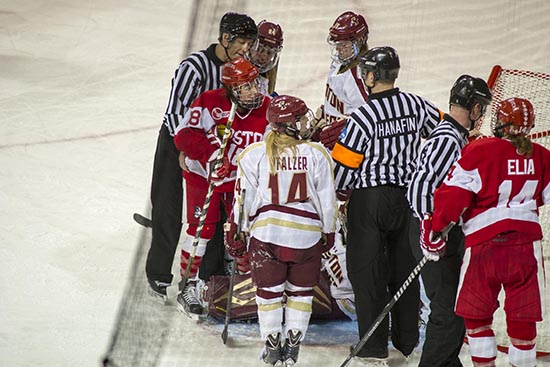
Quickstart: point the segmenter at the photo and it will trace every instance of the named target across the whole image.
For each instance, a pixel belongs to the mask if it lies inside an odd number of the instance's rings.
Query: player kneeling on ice
[[[550,152],[542,146],[532,142],[527,137],[534,124],[534,113],[532,104],[527,100],[519,98],[510,98],[500,103],[491,124],[494,137],[474,141],[463,148],[460,159],[453,165],[441,187],[434,192],[434,216],[424,223],[424,236],[421,240],[426,255],[437,261],[445,246],[445,241],[435,240],[430,234],[440,232],[448,223],[457,222],[462,214],[465,239],[465,250],[455,308],[456,314],[464,318],[473,366],[494,366],[497,354],[497,345],[492,327],[493,315],[499,305],[498,295],[502,287],[505,292],[504,310],[506,314],[507,332],[511,342],[509,349],[509,363],[517,367],[536,367],[536,322],[542,321],[541,294],[544,279],[541,242],[542,236],[538,207],[550,203]]]
[[[321,144],[308,141],[314,130],[313,114],[302,100],[293,96],[282,95],[271,100],[266,115],[272,130],[264,141],[250,145],[239,155],[234,204],[226,240],[228,250],[235,256],[241,256],[247,251],[250,258],[252,280],[257,288],[256,297],[261,336],[266,343],[259,356],[265,363],[275,366],[293,365],[297,362],[300,343],[306,334],[312,310],[313,288],[320,281],[321,255],[326,245],[329,249],[334,243],[336,205],[331,158]],[[250,238],[247,250],[241,234],[236,232],[242,190],[246,190],[242,228],[242,232],[249,232]],[[286,304],[283,304],[283,294],[286,294]]]

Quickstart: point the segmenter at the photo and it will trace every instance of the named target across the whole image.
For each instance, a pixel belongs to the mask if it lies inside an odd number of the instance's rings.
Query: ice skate
[[[298,360],[299,349],[302,336],[301,332],[297,330],[290,330],[288,333],[288,337],[285,344],[284,351],[284,361],[287,366],[292,366],[296,364]]]
[[[267,364],[273,366],[284,366],[283,357],[283,347],[281,341],[281,333],[273,333],[268,336],[266,341],[264,347],[260,353],[259,359],[263,361]]]
[[[185,286],[184,290],[179,293],[177,297],[177,307],[179,311],[183,313],[197,321],[199,320],[199,318],[203,313],[204,309],[201,303],[197,294],[195,282],[190,282]]]
[[[155,300],[161,301],[164,305],[167,299],[167,288],[172,284],[170,283],[169,283],[153,280],[148,279],[148,285],[149,283],[148,292]]]

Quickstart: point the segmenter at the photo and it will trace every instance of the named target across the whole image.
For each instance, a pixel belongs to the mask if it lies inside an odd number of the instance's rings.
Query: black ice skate
[[[193,318],[197,317],[203,314],[204,309],[197,295],[195,282],[189,282],[185,287],[183,291],[179,293],[177,297],[178,309],[182,312]]]
[[[286,341],[284,349],[284,361],[287,366],[292,366],[296,364],[298,360],[299,351],[302,335],[301,331],[295,330],[289,330]]]
[[[149,288],[148,289],[149,294],[156,299],[164,303],[166,302],[167,296],[167,287],[171,285],[170,283],[148,279]]]
[[[278,332],[268,335],[265,345],[261,352],[259,356],[266,364],[273,366],[284,366],[283,361],[283,347],[281,343],[281,333]]]

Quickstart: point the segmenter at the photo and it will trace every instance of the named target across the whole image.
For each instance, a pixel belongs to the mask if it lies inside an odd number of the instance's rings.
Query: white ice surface
[[[96,367],[107,345],[140,230],[131,219],[133,211],[146,211],[156,138],[169,92],[169,82],[181,57],[190,0],[155,1],[101,0],[0,0],[0,277],[2,296],[0,303],[0,367],[75,366]],[[373,39],[390,44],[392,38],[404,45],[403,54],[410,58],[400,86],[430,97],[444,108],[451,83],[462,71],[485,77],[494,63],[550,72],[548,22],[535,32],[529,25],[532,20],[520,16],[508,21],[510,34],[480,32],[474,36],[486,40],[484,49],[470,50],[471,58],[464,57],[468,40],[442,39],[441,34],[470,33],[475,22],[461,23],[442,4],[456,4],[452,1],[401,1],[386,7],[390,2],[380,0],[369,3],[377,33]],[[219,360],[219,366],[243,365],[235,354],[256,357],[258,342],[239,351],[224,350],[218,337],[189,327],[192,348]],[[318,346],[305,347],[306,360],[326,361],[326,365],[339,365],[346,355],[345,347],[335,351]],[[550,19],[549,6],[543,1],[493,1],[493,5],[520,9],[533,3],[540,8],[536,20]],[[415,28],[438,16],[442,28],[451,28],[450,32],[431,31],[437,40],[432,46],[416,43],[430,36],[425,29],[415,37]],[[487,19],[487,15],[476,11],[475,2],[470,0],[471,16],[492,24],[506,19]],[[391,22],[392,11],[411,15]],[[221,352],[212,354],[207,345],[214,345]],[[438,12],[425,12],[426,6],[438,7]],[[318,104],[324,90],[318,90],[319,97],[312,105]],[[522,52],[516,47],[532,45]]]

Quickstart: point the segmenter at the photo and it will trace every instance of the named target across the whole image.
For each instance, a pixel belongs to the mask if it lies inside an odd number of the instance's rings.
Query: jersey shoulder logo
[[[219,107],[216,107],[212,109],[212,118],[217,121],[229,117],[229,111],[225,111],[223,110]]]

